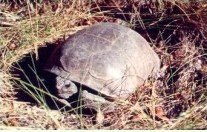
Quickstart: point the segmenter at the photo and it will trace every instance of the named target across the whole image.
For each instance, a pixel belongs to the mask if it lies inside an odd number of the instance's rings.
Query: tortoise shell
[[[150,46],[148,42],[139,34],[133,30],[127,27],[122,26],[117,24],[105,22],[96,24],[79,31],[67,39],[64,44],[57,47],[54,52],[51,56],[49,61],[47,69],[58,76],[66,79],[72,81],[77,82],[86,86],[103,94],[108,96],[122,98],[126,98],[137,89],[138,86],[142,85],[147,78],[152,75],[159,71],[160,65],[160,60],[157,54],[153,50]],[[63,94],[68,90],[59,90],[59,95]],[[57,80],[57,85],[65,83],[63,81]],[[77,92],[77,90],[73,90],[73,92]]]

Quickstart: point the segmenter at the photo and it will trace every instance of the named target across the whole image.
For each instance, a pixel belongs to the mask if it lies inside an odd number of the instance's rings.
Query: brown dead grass
[[[57,3],[49,1],[39,4],[25,3],[11,4],[11,2],[4,4],[0,4],[0,12],[2,20],[0,29],[1,33],[0,40],[1,67],[0,74],[0,129],[207,129],[207,92],[206,83],[207,75],[206,44],[206,27],[205,23],[207,20],[205,7],[207,3],[192,3],[184,4],[174,1],[166,2],[162,0],[156,3],[150,2],[143,8],[139,2],[112,1],[95,3],[85,3],[81,1],[77,1],[61,2]],[[126,101],[119,102],[119,106],[115,111],[111,111],[106,113],[103,111],[104,121],[100,124],[93,124],[94,115],[79,115],[75,113],[61,112],[58,110],[51,110],[46,106],[39,102],[39,104],[23,101],[19,101],[15,98],[16,92],[14,89],[12,80],[16,80],[10,72],[13,63],[23,58],[26,53],[30,52],[35,53],[37,60],[38,58],[37,51],[39,47],[44,46],[46,42],[59,42],[59,39],[74,33],[84,27],[102,21],[106,21],[119,22],[129,26],[141,33],[143,36],[151,42],[154,49],[160,56],[162,63],[162,69],[157,80],[151,78],[141,87]]]

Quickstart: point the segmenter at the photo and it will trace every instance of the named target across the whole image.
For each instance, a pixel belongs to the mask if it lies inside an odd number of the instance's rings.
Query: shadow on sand
[[[56,82],[55,79],[56,75],[53,74],[48,72],[49,71],[44,70],[44,68],[48,59],[52,53],[53,51],[57,46],[57,44],[46,44],[46,46],[44,47],[40,47],[38,50],[38,57],[37,61],[34,53],[29,53],[25,55],[22,59],[17,62],[14,63],[12,68],[10,72],[15,77],[20,78],[17,80],[12,80],[14,83],[14,87],[17,88],[16,92],[17,92],[16,96],[18,101],[22,101],[29,102],[34,105],[43,104],[45,103],[49,108],[54,110],[58,110],[62,108],[61,110],[66,111],[73,111],[70,107],[66,106],[62,103],[59,101],[55,101],[50,95],[57,97],[55,93],[56,93],[56,89],[55,86]],[[78,101],[78,93],[66,100],[71,104],[72,108],[76,108],[78,107],[80,102],[76,101],[77,99]],[[85,109],[81,108],[81,110],[79,109],[75,109],[77,113],[88,114],[95,114],[96,112],[95,110],[89,109]],[[36,97],[40,97],[40,99],[34,98],[34,94]],[[41,90],[35,90],[35,87],[39,89]],[[40,92],[43,91],[45,92]],[[44,93],[46,92],[47,94]],[[32,93],[33,95],[30,94]]]

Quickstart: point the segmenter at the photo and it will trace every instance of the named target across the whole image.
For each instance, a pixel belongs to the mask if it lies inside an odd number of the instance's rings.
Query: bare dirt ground
[[[53,0],[38,1],[12,0],[0,2],[0,109],[0,129],[81,129],[187,129],[207,129],[207,41],[207,2],[200,0],[196,1],[166,0],[148,0],[144,1],[134,0],[96,0],[92,1],[70,0],[53,1]],[[62,43],[68,36],[83,28],[102,21],[118,23],[130,27],[147,39],[152,47],[159,56],[162,62],[160,76],[158,79],[149,78],[144,85],[138,88],[127,100],[120,103],[114,111],[101,111],[98,115],[93,111],[74,108],[72,109],[67,101],[61,100],[55,96],[53,89],[54,85],[50,79],[51,75],[43,70],[44,63],[57,45]]]

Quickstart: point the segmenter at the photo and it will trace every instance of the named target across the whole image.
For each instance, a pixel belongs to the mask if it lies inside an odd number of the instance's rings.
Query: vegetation
[[[207,32],[206,28],[207,18],[207,2],[200,0],[139,0],[90,0],[86,1],[78,0],[33,0],[0,0],[0,88],[0,129],[207,129],[207,38],[206,40]],[[51,53],[55,46],[62,43],[67,37],[79,30],[95,23],[102,22],[113,22],[128,26],[135,30],[148,40],[153,48],[159,56],[162,63],[158,79],[150,78],[130,96],[128,100],[121,102],[114,111],[102,111],[96,117],[96,114],[86,114],[84,111],[77,113],[76,108],[68,109],[71,107],[69,103],[56,97],[49,86],[53,85],[42,79],[45,77],[50,77],[47,72],[43,70],[45,61]]]

